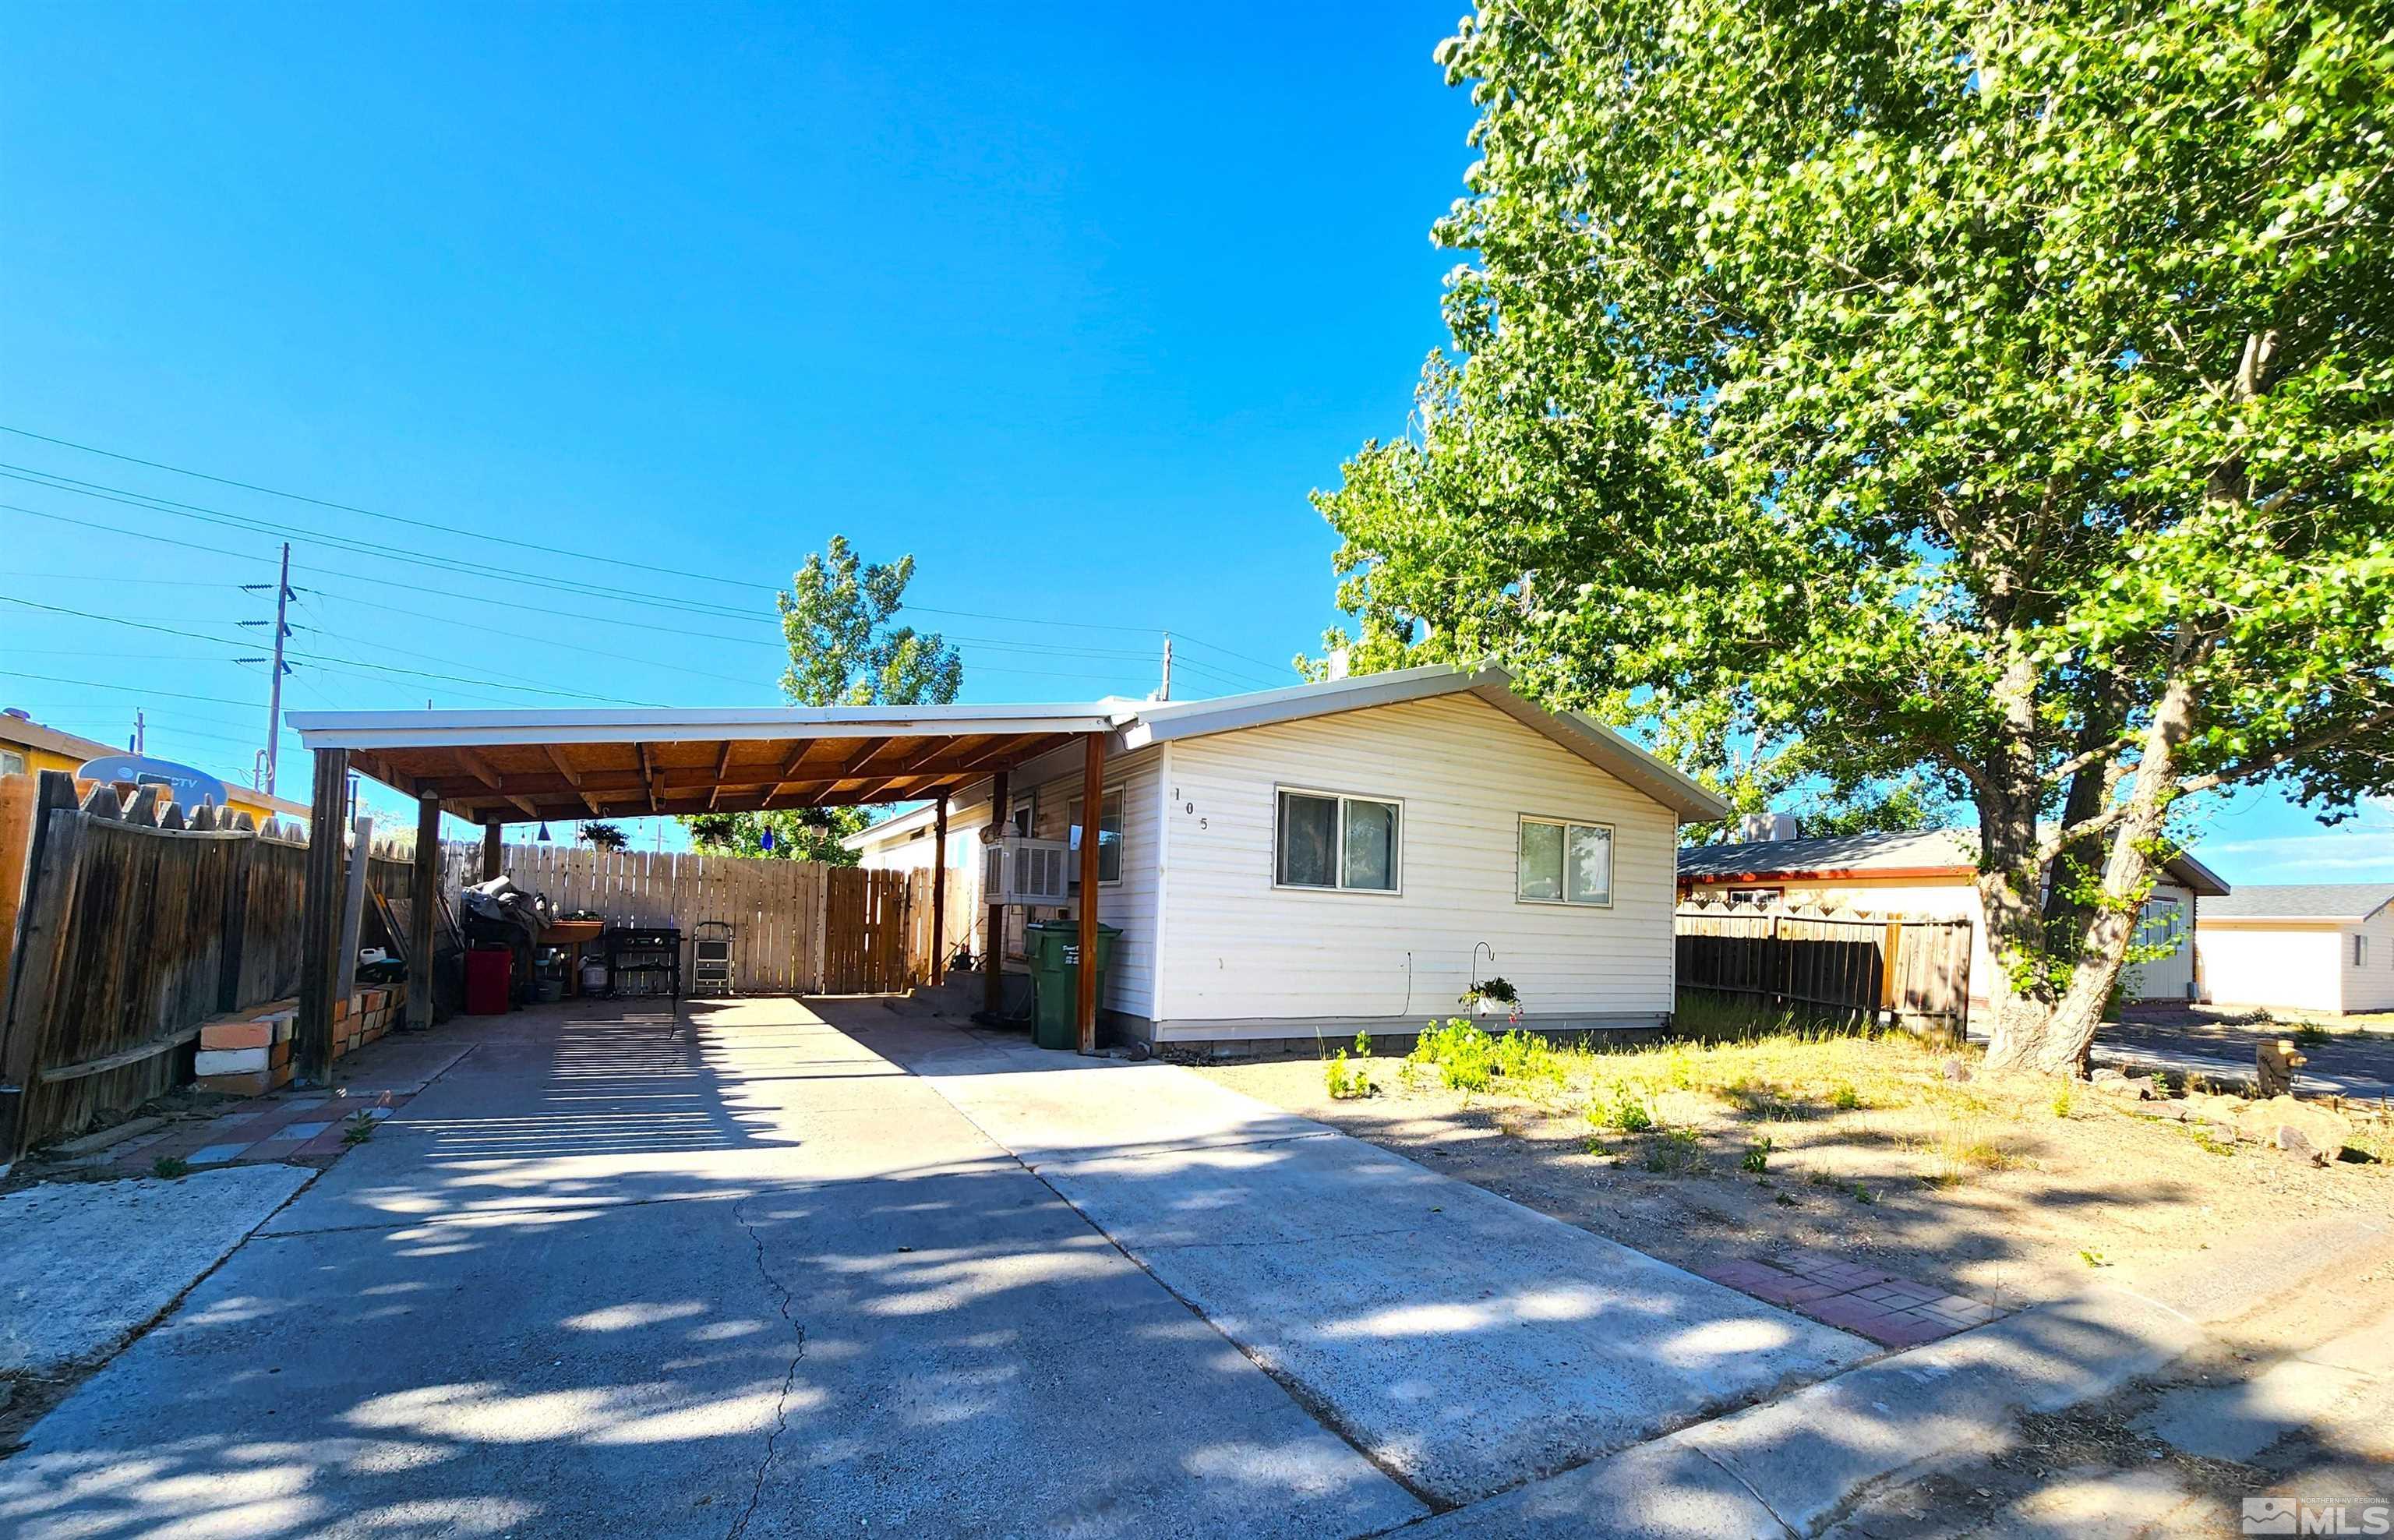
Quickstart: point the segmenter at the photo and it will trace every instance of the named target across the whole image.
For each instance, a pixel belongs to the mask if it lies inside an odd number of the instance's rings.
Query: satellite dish
[[[114,783],[156,784],[168,788],[173,801],[192,809],[210,802],[221,809],[230,805],[227,788],[220,780],[196,768],[146,756],[117,753],[86,761],[74,771],[78,779]]]

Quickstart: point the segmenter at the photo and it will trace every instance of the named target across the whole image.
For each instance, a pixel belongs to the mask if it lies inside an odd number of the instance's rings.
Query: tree
[[[911,553],[889,564],[864,565],[845,536],[833,535],[823,552],[810,554],[775,601],[790,660],[779,684],[787,702],[807,706],[952,704],[962,687],[961,654],[939,635],[892,624],[915,567]],[[841,842],[870,822],[863,808],[808,808],[686,815],[680,820],[702,852],[854,865],[859,858]]]
[[[578,829],[578,839],[592,846],[595,849],[612,851],[624,849],[628,842],[627,836],[620,825],[611,823],[593,821],[581,823]]]
[[[1544,698],[1657,722],[1741,716],[1850,785],[1924,776],[1972,805],[1980,841],[1979,886],[2000,965],[1992,1061],[2064,1073],[2082,1065],[2184,798],[2217,787],[2275,780],[2333,822],[2394,782],[2394,11],[2380,0],[2176,0],[2167,4],[1802,4],[1781,0],[1520,0],[1489,5],[1440,50],[1451,80],[1474,91],[1480,161],[1436,238],[1478,257],[1447,284],[1453,351],[1431,358],[1406,437],[1366,445],[1318,505],[1342,535],[1340,600],[1360,621],[1356,665],[1498,655]]]

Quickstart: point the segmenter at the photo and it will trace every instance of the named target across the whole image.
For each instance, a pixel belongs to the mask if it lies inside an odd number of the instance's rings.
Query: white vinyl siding
[[[1156,923],[1160,748],[1152,747],[1108,760],[1104,781],[1108,811],[1121,795],[1120,881],[1101,882],[1097,904],[1099,922],[1123,930],[1114,946],[1100,1004],[1104,1009],[1143,1018],[1151,1017]],[[1045,838],[1068,839],[1083,785],[1083,747],[1076,743],[1018,768],[1009,779],[1013,796],[1034,804],[1033,836]],[[1068,905],[1034,908],[1027,913],[1030,919],[1062,918],[1075,912]],[[1019,925],[1018,911],[1009,911],[1009,928]],[[975,830],[986,820],[985,812],[976,816]]]
[[[2346,965],[2342,981],[2342,1009],[2353,1013],[2394,1011],[2394,903],[2381,908],[2357,927],[2348,930]],[[2364,958],[2356,962],[2351,947],[2353,941],[2362,943]]]
[[[1440,697],[1173,742],[1164,851],[1172,906],[1155,1015],[1164,1022],[1288,1021],[1300,1033],[1307,1019],[1427,1019],[1459,1014],[1476,945],[1488,943],[1532,1019],[1664,1013],[1673,1009],[1673,909],[1677,829],[1671,811],[1474,697]],[[1371,895],[1276,884],[1279,792],[1308,787],[1400,803],[1401,892]],[[1612,907],[1524,904],[1516,900],[1518,831],[1522,809],[1612,831]]]

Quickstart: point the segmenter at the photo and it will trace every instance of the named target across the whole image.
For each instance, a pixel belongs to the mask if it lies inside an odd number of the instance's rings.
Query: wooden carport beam
[[[984,969],[984,1012],[993,1019],[1001,1017],[1003,1009],[1002,970],[1005,932],[1005,908],[991,896],[985,911]],[[1006,769],[998,769],[992,777],[992,808],[989,838],[1001,838],[1008,832],[1010,812],[1009,776]]]
[[[949,805],[947,793],[943,790],[937,798],[934,821],[934,848],[931,870],[932,907],[929,984],[936,988],[944,981],[945,873],[947,869],[947,849],[949,835]]]
[[[437,795],[418,797],[418,819],[413,868],[409,928],[408,983],[406,1026],[409,1031],[426,1031],[432,1025],[434,996],[434,913],[438,899],[441,855],[440,834],[441,804]]]
[[[482,881],[490,881],[503,875],[503,857],[502,849],[503,826],[496,819],[485,820],[483,826],[482,851]]]
[[[585,787],[582,777],[570,765],[555,744],[544,744],[543,749],[546,757],[559,775],[579,796],[593,817],[602,816],[599,805]]]
[[[338,975],[347,857],[344,839],[349,750],[336,748],[314,750],[314,778],[309,842],[304,868],[300,981],[294,1047],[295,1076],[303,1083],[320,1086],[328,1082],[333,1054],[335,998]]]
[[[715,769],[715,783],[709,789],[706,810],[711,812],[715,810],[728,769],[733,746],[732,741],[726,740],[720,746]]]
[[[1099,852],[1103,806],[1106,734],[1093,732],[1085,736],[1080,858],[1080,895],[1078,910],[1079,964],[1076,980],[1079,1051],[1085,1056],[1095,1054],[1098,999]]]
[[[647,799],[649,812],[653,815],[657,812],[657,793],[654,781],[654,771],[649,744],[645,741],[635,744],[638,759],[641,782]]]

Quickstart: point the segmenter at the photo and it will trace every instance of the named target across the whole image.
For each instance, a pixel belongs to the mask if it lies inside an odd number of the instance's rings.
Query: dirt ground
[[[1438,1069],[1387,1057],[1349,1062],[1369,1080],[1371,1095],[1334,1099],[1322,1058],[1252,1059],[1193,1066],[1241,1092],[1322,1121],[1553,1216],[1686,1267],[1801,1246],[1828,1251],[2005,1307],[2059,1296],[2083,1285],[2094,1268],[2126,1284],[2266,1228],[2394,1212],[2394,1171],[2382,1125],[2361,1136],[2379,1157],[2315,1165],[2202,1123],[2175,1121],[2182,1105],[2119,1099],[2086,1086],[1987,1074],[1974,1051],[1927,1047],[1900,1034],[1872,1038],[1775,1034],[1736,1043],[1664,1045],[1628,1052],[1565,1052],[1520,1075],[1497,1074],[1484,1092],[1448,1088]]]

